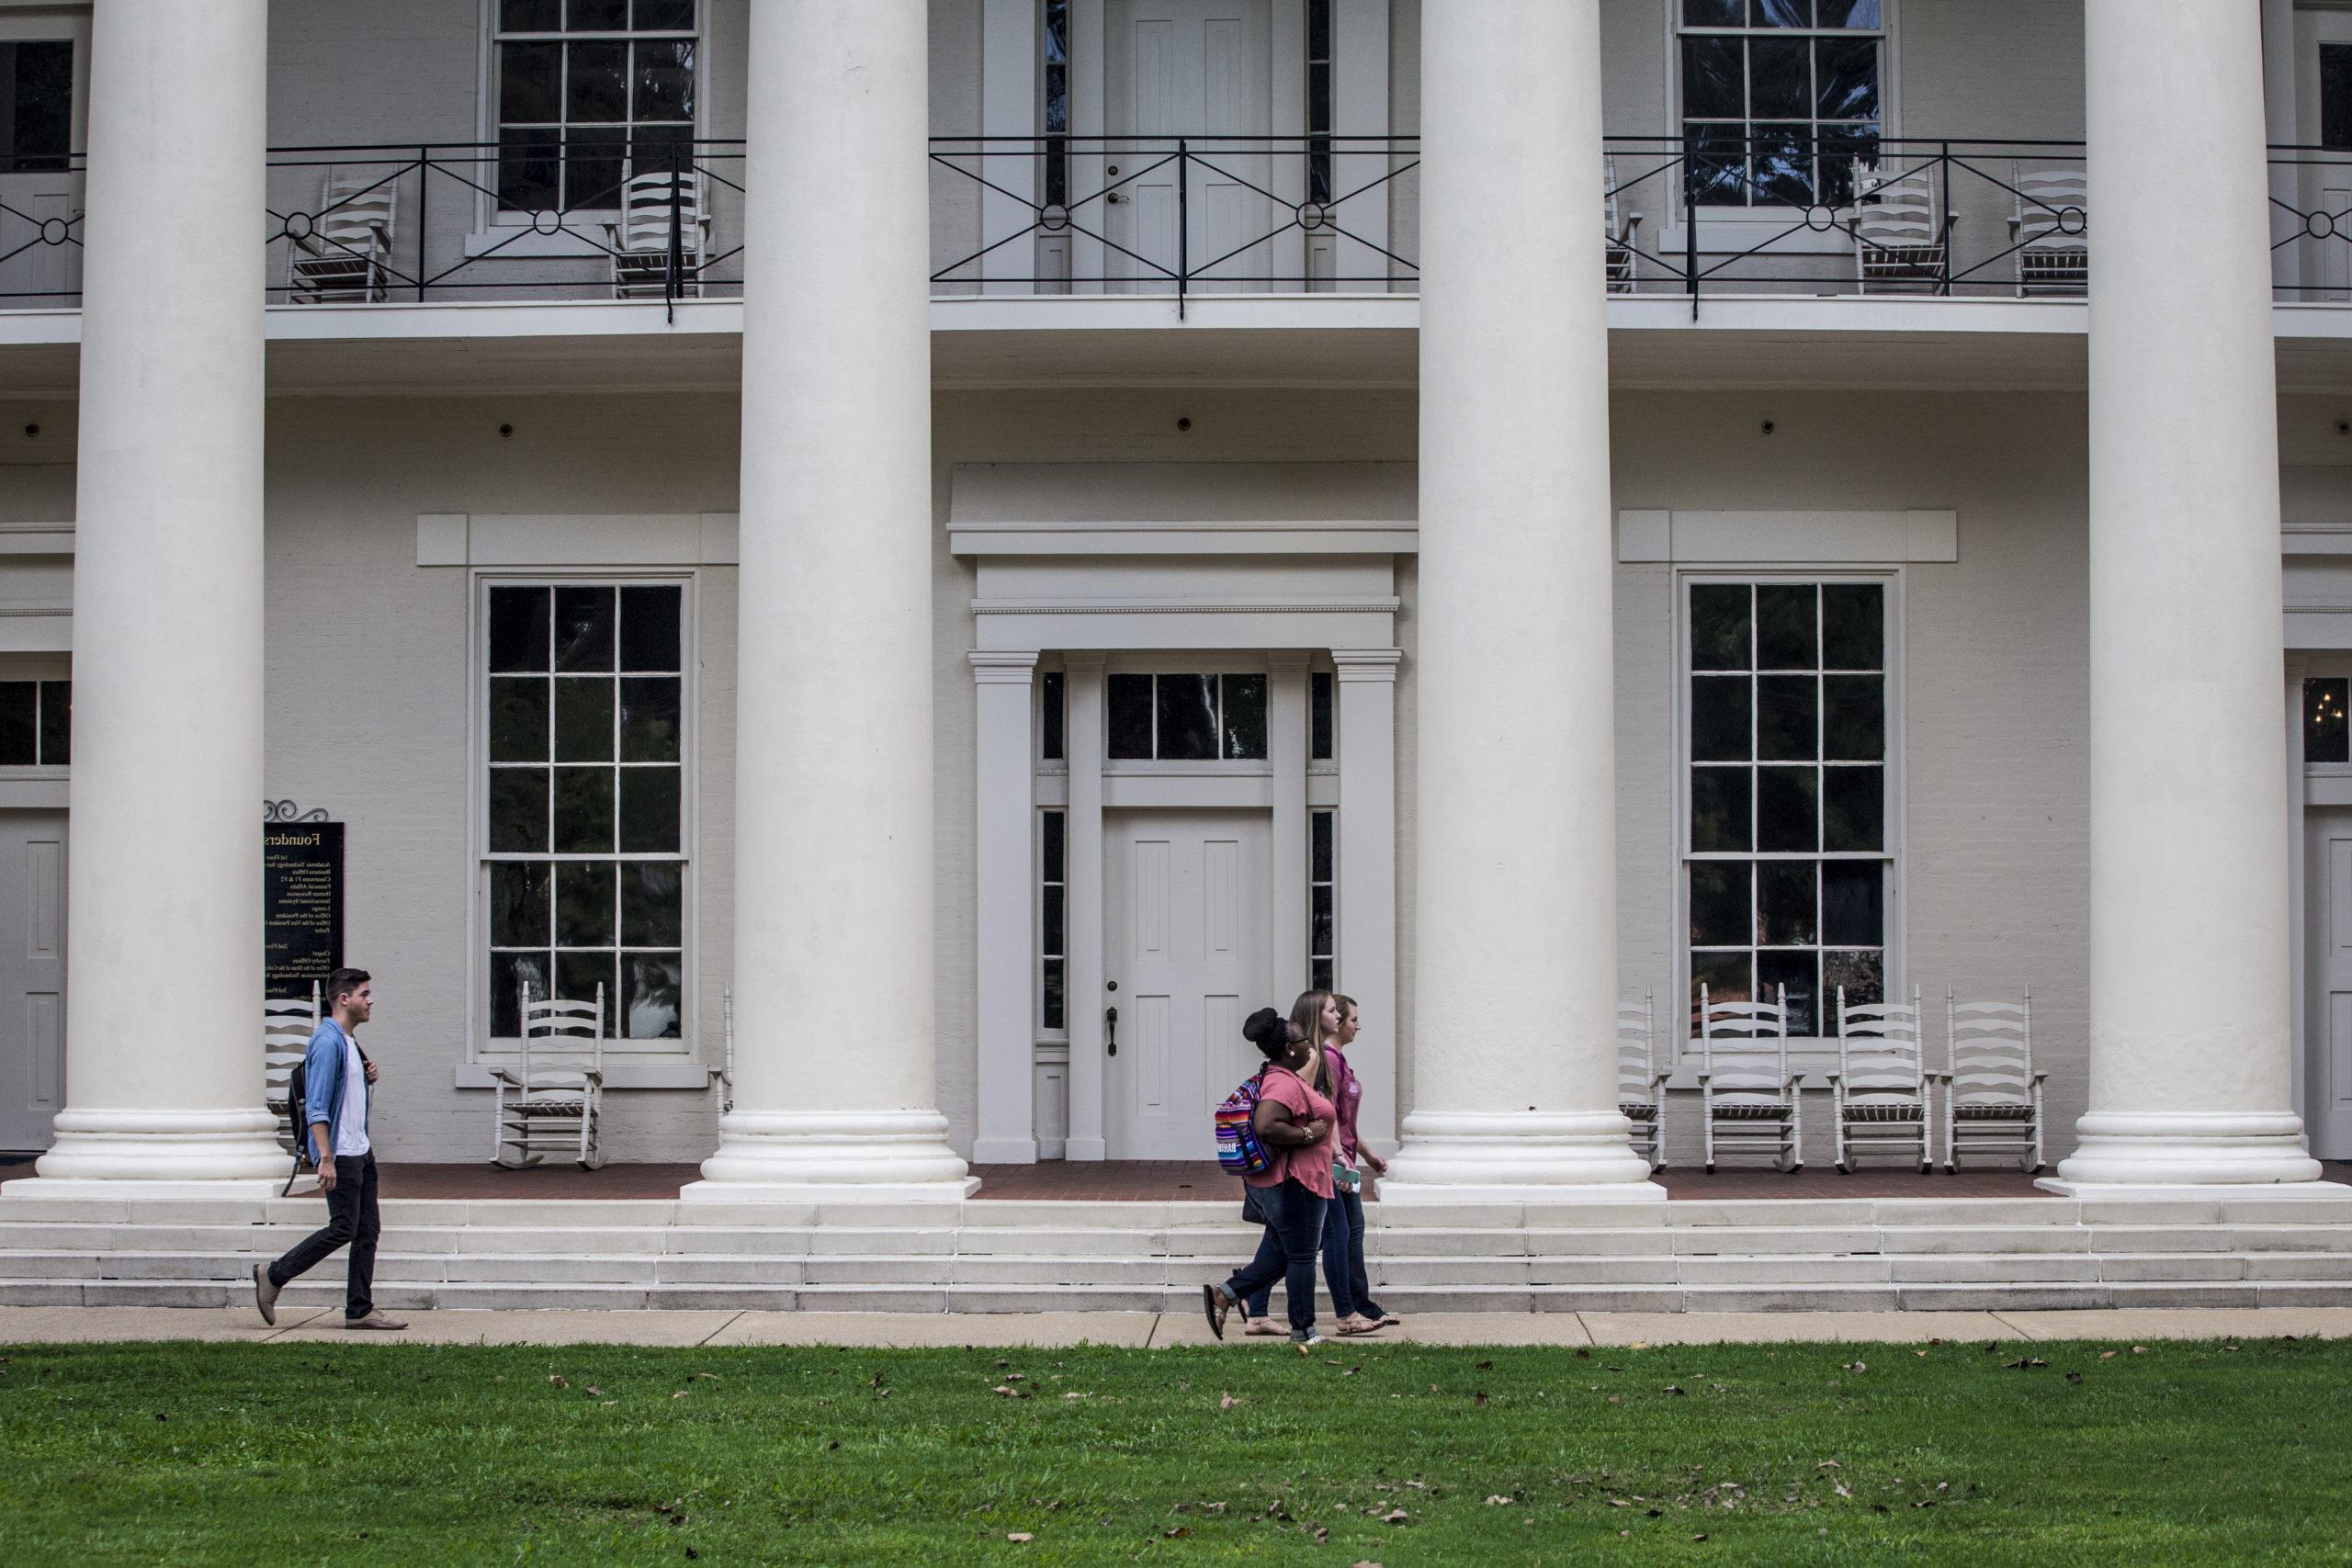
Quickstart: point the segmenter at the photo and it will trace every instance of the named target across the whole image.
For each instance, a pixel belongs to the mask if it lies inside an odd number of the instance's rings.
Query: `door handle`
[[[1115,1032],[1119,1015],[1117,1008],[1114,1006],[1106,1009],[1105,1012],[1106,1034],[1106,1055],[1115,1056],[1117,1053]]]

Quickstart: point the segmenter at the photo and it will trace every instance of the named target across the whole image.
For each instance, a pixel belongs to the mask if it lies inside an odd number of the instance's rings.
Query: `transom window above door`
[[[666,171],[673,159],[690,163],[696,107],[697,0],[497,0],[493,68],[499,155],[496,195],[503,211],[616,209],[623,183],[633,174]]]
[[[1696,205],[1706,207],[1836,207],[1852,201],[1854,163],[1874,161],[1883,123],[1883,0],[1679,0],[1680,98],[1684,137],[1692,144],[1691,188]]]
[[[1106,756],[1112,761],[1262,761],[1268,757],[1268,685],[1265,674],[1156,673],[1147,674],[1113,673],[1107,677],[1106,703],[1108,724]]]

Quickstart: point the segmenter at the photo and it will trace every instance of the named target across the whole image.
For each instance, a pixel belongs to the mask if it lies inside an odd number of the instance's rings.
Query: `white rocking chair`
[[[1698,1077],[1703,1100],[1704,1165],[1710,1175],[1716,1169],[1719,1153],[1770,1152],[1775,1168],[1792,1174],[1803,1168],[1799,1078],[1788,1070],[1787,1038],[1788,1008],[1785,986],[1777,987],[1775,1002],[1713,1002],[1703,982],[1699,1001],[1702,1067]]]
[[[1656,1066],[1653,995],[1646,987],[1639,1003],[1621,1001],[1618,1007],[1619,1112],[1631,1123],[1630,1145],[1647,1158],[1651,1170],[1664,1169],[1663,1127],[1664,1087],[1670,1074]]]
[[[1618,193],[1618,176],[1613,154],[1604,154],[1605,289],[1610,294],[1631,294],[1636,292],[1639,227],[1644,216],[1639,212],[1622,209]]]
[[[1855,170],[1856,204],[1849,220],[1855,242],[1859,292],[1940,292],[1945,283],[1950,219],[1939,211],[1938,186],[1928,168],[1888,176],[1873,164],[1858,161]]]
[[[397,181],[388,173],[364,173],[326,178],[319,209],[302,234],[288,230],[288,299],[294,303],[379,302],[386,300],[397,202]]]
[[[2043,1168],[2043,1088],[2047,1074],[2032,1069],[2030,987],[2021,1002],[1958,1002],[1947,987],[1947,1058],[1944,1129],[1946,1170],[1957,1171],[1962,1149],[2007,1152],[2030,1174]]]
[[[2088,263],[2086,173],[2080,166],[2018,172],[2013,180],[2018,197],[2010,222],[2017,263],[2017,297],[2045,295],[2082,295],[2087,292]]]
[[[1924,1066],[1918,993],[1916,986],[1911,1003],[1849,1003],[1842,985],[1837,990],[1839,1017],[1839,1070],[1830,1077],[1836,1110],[1836,1169],[1850,1175],[1862,1153],[1883,1150],[1900,1153],[1925,1175],[1931,1173],[1929,1076]]]
[[[662,170],[633,175],[622,186],[618,219],[607,225],[612,253],[612,287],[615,299],[666,298],[674,208],[679,248],[678,297],[699,298],[702,292],[700,274],[707,241],[708,217],[703,175],[695,169]]]
[[[278,1141],[289,1155],[301,1155],[301,1134],[292,1127],[290,1118],[290,1079],[293,1069],[304,1061],[309,1043],[322,1019],[320,986],[315,982],[308,998],[267,998],[263,1005],[263,1042],[266,1106],[278,1120]]]
[[[722,1135],[724,1132],[724,1118],[734,1107],[734,1033],[732,992],[730,985],[722,991],[722,1022],[723,1065],[714,1074],[714,1094],[715,1109]]]
[[[605,1161],[599,1142],[605,989],[599,983],[593,1002],[554,998],[534,999],[527,984],[521,988],[522,1039],[514,1067],[494,1066],[494,1163],[511,1169],[537,1165],[547,1151],[571,1151],[582,1169],[595,1170]]]

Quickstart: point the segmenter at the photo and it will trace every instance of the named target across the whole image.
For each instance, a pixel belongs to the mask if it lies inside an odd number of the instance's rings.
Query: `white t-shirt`
[[[334,1133],[334,1153],[337,1157],[361,1156],[370,1152],[368,1133],[368,1092],[365,1067],[355,1041],[344,1032],[344,1085],[339,1112]]]

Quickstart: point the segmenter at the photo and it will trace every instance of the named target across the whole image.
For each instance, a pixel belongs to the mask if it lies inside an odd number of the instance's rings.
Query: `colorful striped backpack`
[[[1265,1172],[1272,1162],[1254,1126],[1254,1111],[1261,1097],[1263,1069],[1245,1081],[1224,1100],[1214,1114],[1217,1156],[1221,1167],[1229,1173],[1245,1176]]]

